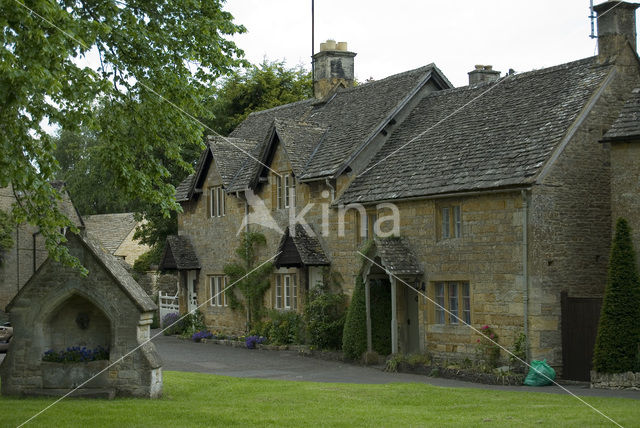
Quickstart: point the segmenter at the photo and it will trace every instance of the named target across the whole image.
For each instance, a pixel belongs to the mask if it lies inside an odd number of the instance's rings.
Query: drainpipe
[[[331,189],[331,202],[332,204],[335,199],[335,189],[330,183],[329,179],[327,177],[325,180],[326,185]]]
[[[37,255],[36,247],[37,241],[37,235],[41,232],[37,231],[32,234],[32,244],[33,246],[32,253],[33,258],[32,269],[33,270],[32,275],[36,273],[37,267],[37,259],[36,261]]]
[[[525,352],[526,360],[529,361],[529,345],[528,322],[528,304],[529,298],[528,275],[528,209],[529,211],[528,202],[528,197],[526,189],[521,191],[523,206],[523,237],[522,241],[523,273],[523,307],[525,346]]]

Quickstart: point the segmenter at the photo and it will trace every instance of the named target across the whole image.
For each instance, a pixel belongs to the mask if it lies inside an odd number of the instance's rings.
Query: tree
[[[233,17],[222,9],[223,0],[143,0],[65,0],[22,2],[0,0],[0,21],[2,25],[0,59],[0,187],[12,185],[17,201],[11,210],[14,223],[28,222],[40,228],[50,255],[78,267],[80,263],[68,254],[61,229],[73,226],[57,206],[61,196],[51,183],[59,167],[55,154],[54,138],[46,132],[46,123],[76,133],[81,127],[92,131],[108,144],[100,144],[93,153],[104,167],[112,173],[115,186],[130,200],[156,205],[165,216],[180,207],[175,201],[171,173],[165,164],[166,159],[185,172],[193,169],[183,156],[185,148],[202,142],[202,127],[193,117],[208,117],[202,100],[218,77],[241,64],[242,53],[228,37],[246,30],[232,22]],[[101,65],[95,70],[78,65],[82,58],[95,53]],[[94,108],[97,102],[109,111],[109,115],[96,116]]]
[[[264,314],[263,300],[265,292],[270,288],[269,278],[273,268],[273,264],[269,262],[256,267],[258,248],[267,244],[264,235],[258,232],[243,232],[240,244],[236,250],[238,261],[226,265],[223,270],[229,278],[231,288],[225,292],[232,309],[238,309],[245,306],[247,321],[247,332],[251,330],[253,322],[260,320]],[[234,289],[239,290],[244,299],[244,305],[238,300],[234,293]]]
[[[636,370],[640,370],[638,366],[640,339],[640,280],[637,269],[635,252],[632,244],[630,227],[625,219],[619,218],[617,222],[611,252],[606,288],[602,307],[593,360],[595,370],[604,373],[617,373]]]
[[[205,121],[212,129],[223,135],[227,135],[252,112],[263,110],[313,97],[311,74],[300,66],[292,68],[287,68],[284,62],[275,61],[271,62],[265,59],[260,65],[252,65],[247,68],[237,70],[232,74],[224,79],[222,84],[208,101],[213,118]]]
[[[353,360],[358,360],[367,349],[366,311],[364,282],[359,274],[356,281],[356,286],[354,290],[350,305],[349,305],[343,331],[343,351],[345,356]]]

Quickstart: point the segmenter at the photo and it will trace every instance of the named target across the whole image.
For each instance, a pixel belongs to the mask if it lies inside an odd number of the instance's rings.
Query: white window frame
[[[275,175],[276,187],[276,208],[278,209],[282,209],[284,205],[282,189],[282,183],[283,177],[280,175]]]
[[[210,214],[211,218],[216,217],[222,217],[226,215],[226,194],[222,186],[214,186],[209,189],[210,193],[209,197],[210,205]]]
[[[445,313],[444,308],[446,308],[445,285],[443,282],[435,283],[435,301],[437,305],[434,304],[434,312],[435,318],[434,320],[436,324],[445,324]]]
[[[449,207],[442,207],[441,213],[442,217],[442,239],[446,239],[450,238],[450,211]]]
[[[283,177],[284,184],[283,188],[284,192],[284,198],[283,208],[295,208],[296,204],[296,193],[295,180],[291,174],[284,174]]]
[[[275,309],[296,310],[298,307],[298,294],[297,275],[294,273],[276,273],[275,294]]]
[[[228,277],[221,275],[214,275],[209,277],[209,289],[211,298],[210,299],[210,306],[215,307],[227,307],[228,303],[225,290],[228,284]]]
[[[461,204],[451,205],[441,207],[440,212],[441,218],[440,227],[441,225],[440,239],[461,238],[462,236],[462,215]]]
[[[454,237],[457,238],[461,237],[462,233],[462,224],[461,211],[461,207],[460,205],[456,205],[454,206],[453,207],[453,225]]]

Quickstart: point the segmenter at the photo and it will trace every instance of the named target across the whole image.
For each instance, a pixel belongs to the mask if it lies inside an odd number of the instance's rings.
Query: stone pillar
[[[391,336],[392,354],[398,353],[397,320],[397,300],[396,296],[397,292],[396,282],[397,282],[395,277],[391,276],[391,308],[392,312],[391,327]]]
[[[365,291],[366,313],[366,319],[367,341],[367,351],[370,352],[372,351],[372,340],[371,319],[370,296],[370,282],[367,277],[365,280]]]

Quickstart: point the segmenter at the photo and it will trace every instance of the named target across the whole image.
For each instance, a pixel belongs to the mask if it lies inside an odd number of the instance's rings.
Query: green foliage
[[[491,371],[499,366],[500,360],[500,348],[497,344],[498,342],[498,335],[490,326],[485,325],[480,328],[481,338],[477,338],[476,358],[478,367],[486,371]]]
[[[180,333],[182,337],[191,338],[194,333],[207,330],[207,328],[204,320],[204,316],[200,310],[195,310],[194,312],[189,314],[184,318],[183,331]]]
[[[13,232],[13,225],[10,218],[9,214],[0,209],[0,266],[2,265],[4,253],[13,247],[13,240],[12,236]]]
[[[292,311],[271,311],[269,314],[269,320],[265,322],[261,323],[260,333],[258,335],[268,338],[269,343],[277,345],[300,344],[304,342],[304,336],[305,326],[302,316]]]
[[[240,245],[235,249],[238,261],[224,266],[224,272],[229,278],[231,287],[226,292],[232,309],[245,308],[247,317],[247,331],[251,330],[253,322],[259,321],[264,315],[264,295],[270,287],[270,275],[273,270],[273,263],[266,263],[255,269],[259,248],[266,245],[266,239],[263,234],[256,232],[242,233]],[[243,295],[244,305],[240,303],[235,294],[236,289]]]
[[[245,31],[244,27],[233,24],[231,15],[223,11],[221,1],[179,0],[156,1],[110,0],[84,0],[76,2],[53,0],[28,3],[29,9],[20,2],[0,1],[0,19],[3,29],[0,50],[0,120],[0,187],[13,186],[17,200],[12,209],[14,223],[27,222],[39,228],[51,257],[80,269],[80,263],[69,254],[61,229],[73,226],[59,208],[60,192],[51,184],[59,169],[55,138],[47,133],[45,123],[71,133],[89,129],[99,142],[92,153],[105,171],[111,172],[110,181],[126,199],[157,207],[164,216],[180,208],[175,200],[170,165],[186,173],[192,171],[192,166],[185,158],[185,151],[201,144],[203,127],[192,118],[209,115],[203,101],[212,91],[216,79],[238,66],[242,53],[231,40],[233,35]],[[81,67],[76,59],[95,51],[101,62],[97,71]]]
[[[311,78],[311,74],[300,66],[292,68],[287,68],[284,62],[274,61],[270,62],[265,59],[260,65],[251,65],[245,69],[237,70],[232,74],[225,78],[221,86],[208,101],[213,118],[205,121],[211,128],[223,135],[227,135],[252,112],[259,111],[313,97]]]
[[[372,331],[372,348],[379,354],[385,356],[391,354],[391,289],[388,281],[371,281],[370,288],[370,303]]]
[[[156,245],[149,250],[138,257],[134,263],[133,270],[139,273],[143,274],[150,270],[152,265],[158,265],[162,256],[163,250],[163,245]]]
[[[366,316],[365,295],[364,284],[360,275],[356,280],[356,284],[350,304],[347,313],[343,331],[343,350],[345,357],[354,360],[358,360],[367,349]]]
[[[615,234],[612,245],[606,286],[594,352],[593,364],[596,371],[604,373],[617,373],[631,371],[637,368],[640,339],[640,281],[636,264],[636,257],[631,238],[631,230],[626,220],[621,218],[617,220]]]
[[[332,293],[329,288],[329,284],[323,282],[311,287],[309,292],[307,302],[305,306],[304,315],[308,333],[309,342],[314,346],[320,349],[341,349],[342,345],[342,334],[346,317],[345,310],[345,303],[346,297],[342,292],[336,293]]]
[[[509,355],[509,360],[511,365],[514,366],[522,365],[521,360],[526,362],[526,335],[522,332],[520,332],[514,341],[513,347],[512,347],[511,351],[513,355]]]

